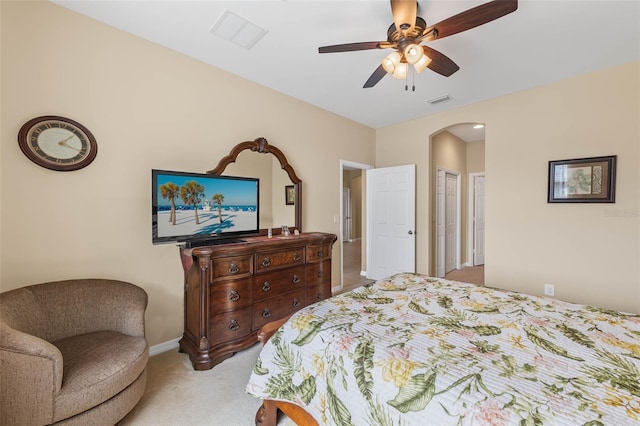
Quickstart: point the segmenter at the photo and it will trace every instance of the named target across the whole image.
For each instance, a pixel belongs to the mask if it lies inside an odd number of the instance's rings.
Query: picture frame
[[[615,203],[615,184],[617,155],[607,156],[564,160],[549,161],[548,182],[548,203]]]
[[[295,193],[294,186],[292,185],[288,185],[286,186],[285,187],[285,204],[288,205],[294,205],[295,203]]]

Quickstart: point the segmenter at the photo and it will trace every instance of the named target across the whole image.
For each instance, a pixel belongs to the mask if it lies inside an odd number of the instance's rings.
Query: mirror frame
[[[287,174],[294,186],[295,200],[294,210],[295,220],[294,228],[302,233],[302,182],[298,177],[283,152],[274,145],[270,145],[264,137],[259,137],[252,141],[240,142],[231,150],[229,154],[221,159],[216,167],[206,172],[207,174],[222,175],[227,166],[232,163],[236,162],[238,155],[245,150],[249,150],[263,154],[272,154],[279,160],[281,167]]]

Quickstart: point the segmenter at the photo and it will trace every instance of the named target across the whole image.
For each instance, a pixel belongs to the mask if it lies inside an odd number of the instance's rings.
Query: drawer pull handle
[[[301,259],[302,258],[300,254],[299,253],[295,253],[293,259],[295,262],[299,262]]]
[[[324,255],[322,249],[320,249],[319,251],[318,249],[317,256],[318,258],[322,258]]]
[[[263,292],[267,292],[271,290],[270,283],[267,281],[265,281],[262,287]]]
[[[294,275],[292,279],[292,281],[295,285],[296,284],[300,283],[301,279],[296,275]]]
[[[323,272],[322,271],[318,271],[317,276],[321,278],[323,276]]]
[[[237,320],[233,319],[235,320],[231,320],[229,324],[229,329],[232,331],[237,331],[240,327],[237,321]]]
[[[270,266],[271,264],[271,262],[269,258],[264,258],[262,262],[263,267],[265,267],[265,268]]]
[[[262,317],[267,318],[271,316],[271,314],[269,310],[270,309],[264,309],[264,311],[262,313]]]
[[[232,290],[229,294],[229,300],[233,302],[234,302],[240,299],[240,296],[238,292],[234,290]]]
[[[292,304],[294,308],[295,307],[297,307],[301,304],[300,303],[298,299],[294,299]]]
[[[231,263],[233,264],[230,264],[229,271],[230,274],[237,274],[239,271],[239,267],[235,264]]]

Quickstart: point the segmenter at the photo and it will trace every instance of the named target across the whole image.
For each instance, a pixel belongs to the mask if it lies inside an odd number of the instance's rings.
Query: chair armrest
[[[53,345],[46,341],[34,336],[13,329],[4,323],[0,321],[0,379],[3,390],[0,394],[1,424],[48,424],[52,422],[54,417],[54,400],[55,396],[62,386],[63,368],[63,361],[61,352]]]

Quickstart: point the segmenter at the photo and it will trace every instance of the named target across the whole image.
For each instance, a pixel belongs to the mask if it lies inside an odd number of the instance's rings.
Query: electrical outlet
[[[544,295],[549,296],[554,296],[555,294],[555,286],[552,284],[544,284]]]

